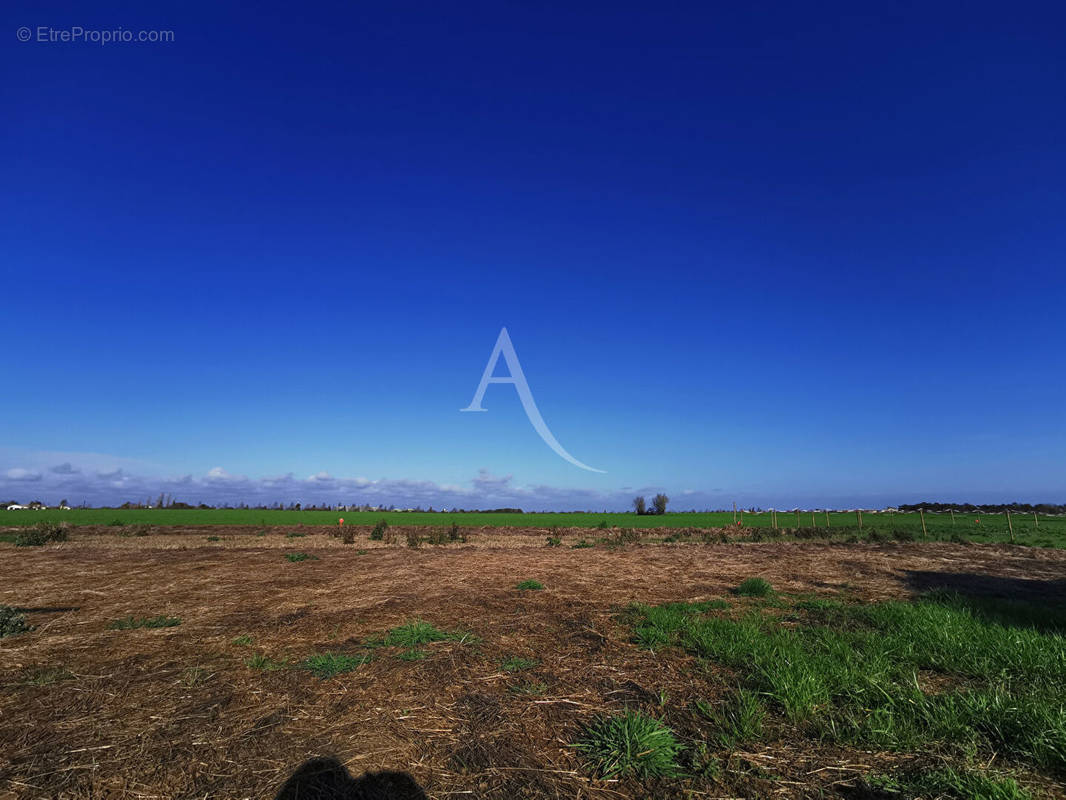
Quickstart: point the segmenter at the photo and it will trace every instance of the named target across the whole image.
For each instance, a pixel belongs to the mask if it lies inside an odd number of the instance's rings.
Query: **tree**
[[[656,514],[660,515],[665,514],[667,505],[670,499],[664,494],[658,493],[653,500],[653,504]]]
[[[646,514],[646,502],[644,496],[636,496],[633,501],[633,505],[637,515],[642,515]]]

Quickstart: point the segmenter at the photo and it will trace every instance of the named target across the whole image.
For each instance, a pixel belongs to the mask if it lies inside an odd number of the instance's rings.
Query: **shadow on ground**
[[[299,767],[277,793],[275,800],[427,800],[425,793],[413,778],[407,773],[398,771],[368,772],[356,780],[341,763],[332,757],[322,757],[309,760]]]
[[[1009,577],[984,574],[908,570],[904,572],[907,585],[915,592],[933,596],[943,592],[944,603],[965,605],[974,613],[1004,625],[1035,628],[1040,630],[1056,632],[1066,631],[1066,579],[1040,579]]]

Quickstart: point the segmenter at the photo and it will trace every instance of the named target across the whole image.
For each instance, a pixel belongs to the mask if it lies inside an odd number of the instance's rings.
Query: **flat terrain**
[[[350,545],[320,529],[223,529],[154,529],[146,535],[122,535],[106,528],[77,529],[66,542],[26,548],[0,542],[0,604],[22,609],[34,630],[0,639],[0,798],[272,798],[285,780],[310,757],[333,755],[356,776],[367,770],[399,770],[412,776],[430,798],[905,797],[906,793],[877,793],[863,782],[871,776],[976,764],[1016,781],[1035,797],[1066,797],[1056,756],[1005,755],[978,742],[973,753],[959,753],[950,742],[910,750],[817,733],[767,700],[763,732],[742,743],[723,742],[714,720],[692,709],[718,705],[744,677],[742,667],[694,654],[687,645],[648,648],[635,639],[631,605],[724,600],[722,615],[769,614],[791,628],[804,624],[798,604],[830,599],[854,608],[913,598],[938,587],[973,598],[1010,598],[1053,609],[1066,598],[1066,552],[1054,549],[945,543],[628,541],[573,548],[589,531],[562,531],[560,546],[546,546],[544,532],[477,530],[464,542],[406,547],[403,538],[370,542],[364,529]],[[687,748],[682,774],[666,779],[596,779],[574,744],[594,719],[629,707],[669,724]],[[386,633],[417,620],[429,621],[441,635],[439,642],[408,641]],[[766,598],[736,596],[733,589],[749,577],[762,577],[777,591]],[[950,675],[922,671],[923,691],[958,690]],[[519,591],[524,580],[537,580],[543,589]],[[1047,638],[1057,648],[1061,630]]]
[[[985,542],[1009,542],[1012,536],[1017,543],[1039,546],[1066,547],[1066,516],[1054,515],[1012,514],[1009,524],[1005,514],[924,513],[924,518],[917,513],[840,511],[770,512],[671,512],[664,515],[637,515],[633,513],[552,513],[327,511],[321,510],[132,508],[128,509],[80,508],[65,511],[54,509],[0,511],[0,540],[8,532],[43,521],[63,522],[76,526],[103,526],[118,527],[134,525],[173,526],[185,528],[211,526],[256,526],[260,528],[303,525],[320,526],[337,525],[340,518],[350,525],[373,525],[383,518],[391,525],[487,527],[554,528],[717,528],[741,523],[746,528],[832,530],[840,536],[873,531],[888,535],[898,531],[909,533],[916,539],[947,540],[956,537]]]

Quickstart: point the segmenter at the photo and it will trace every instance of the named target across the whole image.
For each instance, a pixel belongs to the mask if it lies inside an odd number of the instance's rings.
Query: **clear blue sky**
[[[0,494],[23,500],[117,502],[167,490],[185,500],[329,500],[539,508],[623,508],[634,493],[666,490],[674,507],[883,505],[922,499],[1066,501],[1066,381],[1063,310],[1066,299],[1066,13],[1060,4],[915,3],[861,10],[855,4],[271,3],[254,12],[210,3],[13,3],[0,12],[3,302],[0,329],[8,353],[0,387]],[[464,414],[501,327],[507,326],[542,414],[565,449],[606,474],[583,472],[555,455],[534,433],[511,386],[489,387],[482,414]],[[174,31],[170,43],[39,42],[37,27]]]

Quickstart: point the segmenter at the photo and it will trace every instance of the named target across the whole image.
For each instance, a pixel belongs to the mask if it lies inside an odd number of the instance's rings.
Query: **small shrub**
[[[354,544],[355,540],[355,533],[353,527],[345,526],[342,533],[342,543],[348,545]]]
[[[131,615],[125,618],[113,621],[107,627],[112,630],[124,630],[146,628],[159,628],[174,627],[180,625],[182,621],[180,618],[161,615],[154,617],[146,617],[136,618]]]
[[[406,533],[406,544],[408,548],[416,549],[420,547],[421,543],[421,538],[416,531],[408,530]]]
[[[750,597],[764,597],[773,594],[773,588],[771,584],[762,578],[748,578],[741,583],[735,591],[738,595]]]
[[[382,519],[374,526],[368,538],[373,541],[382,541],[389,526],[386,520]]]
[[[15,539],[15,546],[41,546],[53,541],[68,541],[68,525],[51,522],[40,522],[28,530],[19,532]]]
[[[547,546],[552,547],[560,547],[562,542],[560,537],[554,536],[547,536]]]
[[[587,727],[582,738],[573,746],[583,754],[588,768],[599,778],[634,777],[640,779],[676,776],[679,771],[677,758],[683,748],[669,728],[659,721],[627,709],[623,714],[600,717]]]
[[[33,628],[27,623],[25,615],[21,613],[13,607],[0,605],[0,638],[11,636],[30,631]]]
[[[516,589],[520,591],[543,590],[544,586],[539,581],[528,579],[517,584]]]
[[[596,527],[601,530],[606,530],[609,526],[608,522],[605,518],[598,523]]]
[[[336,675],[353,671],[370,660],[370,656],[365,654],[358,656],[328,652],[320,654],[314,654],[304,661],[300,666],[321,679],[328,679]]]
[[[318,560],[318,557],[312,554],[308,554],[303,552],[294,552],[285,554],[286,559],[291,562],[300,562],[310,560]]]
[[[450,528],[448,534],[448,540],[451,542],[465,542],[466,540],[457,523],[453,523]]]

